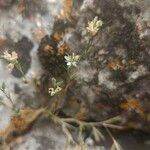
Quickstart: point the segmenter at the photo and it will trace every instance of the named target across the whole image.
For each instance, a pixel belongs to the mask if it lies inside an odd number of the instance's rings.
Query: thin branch
[[[77,123],[78,125],[91,126],[105,126],[111,128],[119,129],[120,130],[124,129],[125,127],[117,125],[111,124],[109,123],[113,123],[112,122],[120,120],[120,117],[118,116],[111,118],[110,119],[98,122],[89,122],[83,121],[73,118],[61,118],[60,117],[61,121],[69,123]]]
[[[105,128],[111,138],[113,142],[115,147],[116,147],[116,150],[122,150],[121,146],[119,144],[114,137],[108,128],[105,126]]]
[[[15,106],[14,103],[11,97],[10,94],[8,94],[5,90],[2,89],[0,89],[4,94],[8,100],[10,101],[10,103],[12,104],[12,108],[15,108]],[[5,106],[7,106],[8,107],[8,105],[5,104]],[[4,103],[3,104],[4,104]],[[9,107],[10,108],[10,107]]]

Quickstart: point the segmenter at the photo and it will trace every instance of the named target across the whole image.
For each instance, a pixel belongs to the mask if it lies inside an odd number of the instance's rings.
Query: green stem
[[[15,110],[16,108],[14,103],[10,95],[9,93],[9,95],[2,89],[0,89],[4,94],[8,100],[9,100],[12,105],[12,109]],[[5,105],[6,107],[6,104]]]
[[[27,83],[27,78],[25,77],[25,73],[24,73],[22,68],[19,62],[17,61],[15,64],[16,68],[19,70],[23,77],[25,83],[26,81]]]

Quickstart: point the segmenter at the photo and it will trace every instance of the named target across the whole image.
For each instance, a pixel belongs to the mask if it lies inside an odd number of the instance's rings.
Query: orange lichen
[[[136,62],[135,61],[131,59],[131,60],[128,61],[129,66],[130,65],[134,65]]]
[[[129,110],[130,109],[134,110],[142,115],[143,115],[143,111],[144,111],[142,106],[140,102],[138,101],[140,100],[134,99],[130,99],[128,100],[127,100],[124,102],[120,104],[120,108],[124,109],[125,110]]]
[[[43,50],[45,53],[49,53],[53,54],[54,52],[53,47],[49,45],[46,45]]]
[[[63,39],[64,33],[62,32],[56,32],[52,35],[53,39],[57,42],[59,42]]]
[[[1,37],[0,38],[0,45],[3,45],[5,42],[5,38]]]
[[[115,60],[111,61],[108,65],[108,67],[112,69],[113,70],[124,70],[125,68],[125,64],[123,64],[121,60]]]
[[[17,117],[16,117],[12,118],[11,122],[12,120],[12,124],[17,130],[21,130],[25,129],[25,120],[23,118]]]
[[[17,116],[12,117],[11,121],[7,128],[3,131],[0,131],[0,137],[4,138],[5,139],[9,138],[12,134],[14,132],[23,132],[29,128],[30,126],[39,116],[40,115],[44,112],[45,109],[41,108],[41,109],[34,110],[30,109],[27,109],[21,110]]]
[[[62,55],[69,50],[69,49],[66,43],[63,43],[63,44],[59,46],[58,51],[58,55]]]
[[[119,59],[114,59],[116,60],[113,60],[108,63],[108,67],[113,70],[122,70],[126,69],[130,66],[135,64],[136,62],[136,61],[132,59],[124,62],[123,61]]]

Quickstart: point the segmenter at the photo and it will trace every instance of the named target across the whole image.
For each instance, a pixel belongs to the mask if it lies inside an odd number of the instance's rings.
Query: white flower
[[[54,96],[55,95],[55,91],[54,88],[49,88],[48,92],[49,92],[51,96]]]
[[[10,53],[7,52],[9,51],[5,51],[1,57],[6,60],[10,62],[13,62],[17,61],[18,57],[17,53],[14,51],[10,54]]]
[[[48,94],[49,92],[51,96],[53,96],[62,90],[62,88],[60,87],[62,83],[63,82],[57,82],[55,78],[52,78],[52,86],[54,86],[48,89]]]
[[[88,33],[89,33],[93,36],[95,36],[99,29],[102,25],[103,24],[102,20],[98,20],[98,17],[96,17],[90,22],[88,22],[88,27],[86,27]]]
[[[81,55],[76,55],[73,53],[72,55],[64,56],[65,59],[67,63],[68,68],[69,67],[73,66],[76,67],[78,62],[79,62],[80,56]]]
[[[55,88],[49,88],[49,91],[47,92],[49,92],[51,96],[53,96],[62,90],[62,88],[58,86]]]
[[[14,67],[18,62],[17,58],[18,60],[18,56],[16,52],[14,51],[11,53],[10,53],[6,50],[1,57],[2,58],[9,62],[8,66],[7,67],[9,71],[13,71],[12,70]]]

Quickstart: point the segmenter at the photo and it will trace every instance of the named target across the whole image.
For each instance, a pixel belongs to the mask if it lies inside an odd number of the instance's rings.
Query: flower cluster
[[[62,90],[62,88],[60,87],[62,83],[62,82],[55,81],[57,80],[54,78],[52,78],[52,87],[48,89],[48,94],[49,92],[51,96],[53,96]]]
[[[86,27],[87,32],[91,34],[89,35],[95,36],[98,31],[102,25],[103,24],[102,20],[98,20],[98,17],[96,17],[90,22],[88,22],[88,27]]]
[[[14,50],[11,54],[7,51],[5,51],[1,57],[2,58],[9,62],[8,67],[9,70],[11,71],[14,67],[17,62],[18,64],[18,56],[16,52]]]
[[[81,55],[76,55],[73,53],[72,55],[64,56],[65,59],[67,63],[68,68],[72,67],[70,66],[76,67],[78,62],[79,62],[80,56]]]

